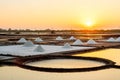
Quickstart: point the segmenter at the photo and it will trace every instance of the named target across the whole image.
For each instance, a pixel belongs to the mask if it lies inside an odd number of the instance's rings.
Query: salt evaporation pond
[[[82,60],[68,59],[52,59],[54,60],[49,60],[39,61],[26,64],[28,65],[40,67],[44,67],[57,68],[81,68],[94,67],[102,65],[105,65],[103,63],[91,61],[86,60]]]
[[[96,71],[84,72],[66,73],[58,73],[42,72],[35,71],[24,69],[17,67],[3,66],[5,67],[0,67],[0,80],[51,80],[49,79],[56,80],[120,80],[120,69],[116,69],[112,68],[103,70]],[[71,65],[70,68],[72,67],[76,67],[72,64],[75,64],[77,68],[78,67],[81,67],[81,65],[82,64],[83,66],[82,67],[92,66],[102,65],[101,64],[100,62],[100,64],[97,62],[88,61],[89,63],[88,63],[85,61],[80,60],[80,62],[76,61],[78,60],[74,60],[68,59],[70,60],[64,59],[65,60],[58,59],[57,61],[53,60],[47,61],[47,59],[45,63],[45,61],[42,61],[39,63],[40,62],[30,63],[31,66],[31,64],[36,66],[37,65],[41,63],[41,66],[46,65],[53,67],[57,67],[52,65],[58,64],[56,65],[63,64],[64,64],[64,67],[68,64]],[[116,64],[120,64],[120,49],[105,49],[107,50],[103,50],[94,52],[86,53],[87,54],[82,54],[72,55],[74,56],[85,56],[100,57],[109,59],[114,61],[118,63]],[[92,64],[89,64],[90,62]],[[61,65],[60,67],[62,67]],[[66,63],[67,61],[67,64]],[[84,63],[85,62],[87,63]]]
[[[116,62],[116,64],[120,65],[120,49],[111,49],[113,48],[109,49],[103,50],[93,52],[89,52],[84,54],[77,54],[72,56],[82,56],[95,57],[103,58],[112,60],[112,61]]]
[[[17,67],[12,67],[4,66],[6,67],[1,67],[0,70],[0,80],[51,80],[49,79],[54,80],[120,80],[120,70],[118,69],[109,69],[97,71],[89,72],[85,72],[69,73],[55,73],[43,72],[39,72],[35,71],[27,70]]]

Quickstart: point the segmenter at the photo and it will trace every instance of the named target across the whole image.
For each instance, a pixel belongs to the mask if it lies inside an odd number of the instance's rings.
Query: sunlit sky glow
[[[86,29],[88,25],[89,26],[90,26],[94,29],[116,29],[120,28],[120,0],[0,0],[0,28],[4,28],[6,29],[10,28],[17,29],[27,29],[25,28],[32,29],[72,29]]]

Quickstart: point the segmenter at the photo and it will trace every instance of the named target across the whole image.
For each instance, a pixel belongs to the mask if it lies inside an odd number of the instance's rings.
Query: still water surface
[[[10,67],[10,66],[4,66],[4,67],[0,67],[0,80],[50,80],[51,79],[51,80],[120,80],[120,69],[113,69],[112,67],[111,69],[99,70],[99,71],[91,71],[91,72],[77,72],[77,73],[50,73],[50,72],[37,72],[37,71],[26,70],[26,69],[23,69],[18,67]],[[108,50],[96,51],[96,52],[87,53],[87,54],[77,54],[77,55],[73,55],[73,56],[95,56],[95,57],[102,57],[102,58],[107,58],[107,59],[110,59],[117,62],[117,64],[120,64],[120,49],[107,49]],[[41,62],[39,63],[39,62],[36,62],[36,64],[35,65],[37,65],[41,63],[43,65],[43,64],[51,65],[51,62],[55,64],[55,63],[58,64],[58,61],[60,61],[59,63],[61,63],[61,61],[62,61],[62,63],[65,63],[63,62],[64,60],[58,60],[57,63],[56,63],[56,61],[53,60],[53,61],[47,62],[47,63],[44,63],[44,60],[43,63]],[[74,64],[73,61],[71,62],[71,60],[70,61],[68,61],[68,64],[70,65],[70,64],[73,65]],[[84,63],[85,64],[85,66],[88,66],[88,63]],[[76,65],[77,67],[80,67],[80,66]],[[75,64],[80,62],[77,62],[75,61],[76,63]],[[66,67],[66,64],[63,66]],[[81,61],[80,63],[82,63]],[[32,62],[31,64],[33,64]],[[96,65],[96,63],[94,65]],[[99,63],[97,65],[99,64]],[[67,61],[67,60],[66,60]],[[91,62],[90,63],[91,63]],[[86,64],[87,64],[87,65]],[[93,65],[93,64],[92,64]],[[74,67],[74,66],[73,67]]]
[[[104,65],[104,63],[96,62],[95,61],[83,60],[69,59],[52,59],[54,60],[49,60],[34,62],[26,64],[29,65],[42,67],[46,67],[57,68],[81,68],[94,67]]]
[[[109,59],[116,62],[116,64],[120,65],[120,49],[114,49],[110,48],[112,49],[101,50],[101,51],[90,52],[83,54],[77,54],[72,56],[83,56],[96,57]]]

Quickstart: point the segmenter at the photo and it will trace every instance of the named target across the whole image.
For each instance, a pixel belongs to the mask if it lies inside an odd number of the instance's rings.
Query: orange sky
[[[90,29],[88,28],[95,29],[107,29],[120,28],[120,0],[0,0],[0,28],[4,28],[6,29],[10,28],[19,29],[27,29],[25,28],[32,29],[72,29]],[[87,27],[87,25],[88,21],[92,23],[91,27]]]

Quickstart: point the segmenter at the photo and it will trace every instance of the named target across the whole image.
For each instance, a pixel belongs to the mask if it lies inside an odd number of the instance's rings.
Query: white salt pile
[[[14,45],[4,46],[0,46],[0,53],[5,54],[19,55],[22,56],[34,55],[43,54],[50,54],[58,52],[63,53],[67,51],[72,51],[77,50],[81,51],[82,50],[86,50],[96,48],[94,47],[78,47],[72,46],[72,49],[71,46],[67,44],[67,49],[65,44],[65,48],[63,48],[63,46],[48,45],[41,45],[43,49],[46,49],[42,52],[38,52],[40,51],[39,50],[41,51],[41,47],[40,49],[39,48],[38,45],[36,45],[29,47],[25,47],[22,45]],[[38,47],[38,49],[35,48]],[[71,48],[68,48],[69,47]]]
[[[59,36],[55,39],[58,40],[62,40],[64,39],[60,36]]]
[[[39,42],[44,41],[39,37],[34,40],[35,42]]]
[[[30,47],[34,46],[34,45],[32,41],[29,41],[25,42],[23,46],[26,47]]]
[[[34,51],[37,52],[44,52],[45,50],[40,44],[38,47],[37,45],[37,49],[36,47]]]
[[[73,36],[72,36],[68,39],[72,40],[76,40],[77,39]]]
[[[87,44],[97,44],[97,42],[96,42],[92,39],[91,39],[87,41]]]
[[[65,43],[63,47],[61,48],[72,48],[72,47],[69,43]]]
[[[114,41],[119,42],[120,42],[120,37],[119,37]]]
[[[112,37],[111,37],[106,41],[109,42],[116,42],[116,40]]]
[[[24,43],[28,41],[24,38],[20,38],[17,42],[18,43]]]
[[[83,45],[83,42],[79,39],[78,39],[72,44],[75,45]]]

